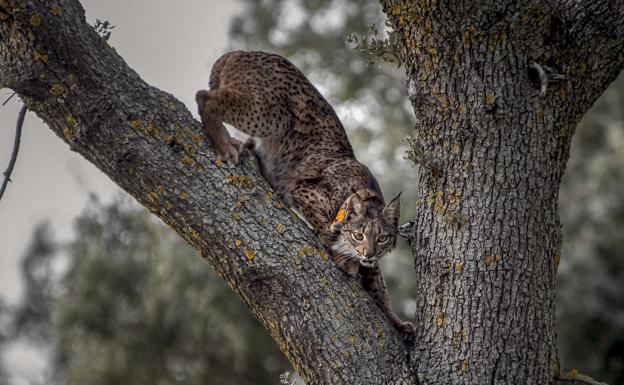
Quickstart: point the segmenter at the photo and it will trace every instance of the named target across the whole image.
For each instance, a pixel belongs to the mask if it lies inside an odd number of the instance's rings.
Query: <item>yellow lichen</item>
[[[152,124],[150,124],[142,131],[146,134],[154,137],[158,137],[160,136],[160,132],[158,128]]]
[[[188,200],[189,198],[189,194],[185,192],[182,192],[178,194],[178,197],[183,200]]]
[[[191,157],[195,155],[197,151],[193,145],[189,144],[188,144],[184,146],[184,151],[187,155],[191,156]]]
[[[61,13],[61,8],[58,6],[53,6],[50,10],[51,13],[55,16],[59,16]]]
[[[459,263],[455,263],[454,268],[457,273],[459,273],[463,272],[464,268],[464,264],[461,262],[457,262]]]
[[[453,332],[451,339],[451,343],[453,347],[457,349],[461,346],[462,342],[467,342],[467,339],[463,330],[458,331],[460,332]]]
[[[357,337],[355,336],[348,336],[347,338],[350,343],[355,343],[357,339]]]
[[[30,24],[35,27],[40,25],[42,21],[42,19],[40,15],[36,13],[30,17]]]
[[[321,250],[323,249],[319,250],[319,254],[322,260],[324,261],[328,261],[329,258],[327,253],[323,250]]]
[[[315,250],[316,249],[308,244],[304,244],[301,248],[298,253],[299,257],[304,257],[304,256],[313,254]]]
[[[476,28],[473,26],[469,26],[467,30],[462,33],[462,42],[466,45],[470,45],[472,40],[476,34]]]
[[[142,125],[142,123],[138,120],[132,120],[130,123],[130,127],[135,130],[137,130],[141,129]]]
[[[73,126],[76,126],[77,122],[77,120],[74,116],[70,114],[66,118],[67,123]]]
[[[62,84],[56,83],[51,86],[50,91],[53,95],[58,96],[59,96],[65,93],[66,89],[65,88]]]
[[[461,371],[463,373],[467,373],[469,370],[469,364],[468,360],[464,360],[462,364]]]
[[[49,62],[48,61],[48,55],[43,54],[36,50],[33,53],[35,60],[40,60],[45,63]]]
[[[583,62],[582,61],[579,65],[579,71],[582,75],[587,69],[587,63]]]
[[[240,220],[241,216],[239,212],[234,211],[231,215],[232,219],[236,221]]]
[[[554,263],[555,267],[555,269],[557,269],[560,262],[560,255],[555,255],[553,258]]]
[[[191,158],[187,155],[186,154],[182,157],[181,161],[182,163],[187,164],[191,164],[192,162],[192,158]]]
[[[491,263],[498,262],[502,260],[502,256],[500,255],[487,255],[483,257],[484,262],[486,265],[490,265]]]
[[[242,241],[240,239],[236,239],[235,242],[234,241],[236,247],[239,248],[242,246]]]
[[[341,353],[344,358],[346,358],[350,357],[350,353],[348,351],[344,351]]]
[[[541,123],[543,123],[544,119],[544,111],[542,110],[538,110],[536,113],[536,117],[538,122]]]
[[[250,189],[254,186],[253,180],[249,177],[245,175],[231,175],[226,178],[227,182],[229,183],[238,186],[240,189],[244,186]]]
[[[439,327],[443,326],[444,322],[444,313],[442,312],[437,312],[434,320],[434,324],[438,327]]]
[[[285,227],[281,224],[277,224],[275,228],[278,233],[283,233],[285,231]]]
[[[188,231],[192,239],[197,239],[199,238],[199,234],[196,230],[189,226],[189,230]]]
[[[221,159],[217,159],[215,160],[215,164],[217,167],[221,167],[223,163]]]
[[[73,135],[71,130],[67,127],[66,126],[63,130],[63,134],[66,140],[70,142],[73,141]]]
[[[248,249],[244,253],[246,258],[250,261],[254,259],[255,259],[256,255],[257,254],[253,251]]]
[[[153,203],[157,200],[159,199],[159,194],[156,192],[150,192],[147,194],[147,198],[149,202]]]
[[[195,135],[193,135],[192,138],[193,142],[198,143],[196,144],[201,144],[203,140],[202,136],[197,134]]]

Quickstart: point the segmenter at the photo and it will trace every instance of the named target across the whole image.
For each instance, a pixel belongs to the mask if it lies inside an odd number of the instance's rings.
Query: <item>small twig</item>
[[[575,369],[573,369],[568,372],[564,373],[560,373],[555,379],[559,381],[576,382],[583,383],[591,385],[608,385],[608,384],[598,381],[586,375],[580,373]]]
[[[10,176],[16,161],[19,149],[21,137],[21,133],[24,120],[27,108],[25,103],[20,110],[18,116],[16,127],[16,131],[13,148],[12,154],[10,159],[9,164],[4,174],[4,179],[1,187],[0,188],[0,201],[4,193],[7,185],[10,180]]]
[[[398,227],[398,235],[399,235],[404,238],[409,238],[413,236],[413,230],[415,225],[415,221],[410,221]]]
[[[13,92],[2,104],[2,106],[6,105],[11,99],[12,98],[16,95],[16,92]]]

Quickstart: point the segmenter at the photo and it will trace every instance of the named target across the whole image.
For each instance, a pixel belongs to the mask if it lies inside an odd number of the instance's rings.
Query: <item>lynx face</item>
[[[362,266],[371,268],[377,266],[379,259],[395,246],[400,212],[400,201],[398,196],[385,205],[379,198],[365,199],[355,192],[345,202],[331,228],[332,238],[331,250],[346,262],[352,260],[357,261]]]

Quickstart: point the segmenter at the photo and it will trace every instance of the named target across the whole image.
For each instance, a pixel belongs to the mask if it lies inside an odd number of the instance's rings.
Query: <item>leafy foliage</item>
[[[375,24],[369,26],[368,35],[360,36],[352,33],[347,35],[346,40],[349,43],[354,44],[356,49],[368,56],[368,64],[373,64],[377,62],[382,61],[395,64],[399,67],[403,64],[403,58],[397,43],[397,36],[395,32],[390,30],[387,37],[382,38]],[[391,25],[386,20],[385,26],[391,29]]]
[[[47,232],[43,226],[35,233],[34,244],[40,252],[27,254],[25,275],[46,271],[45,285],[35,280],[28,280],[27,300],[16,313],[17,328],[20,336],[51,344],[54,365],[51,383],[66,384],[207,384],[247,384],[270,383],[288,366],[275,344],[223,281],[215,275],[190,247],[169,229],[155,220],[144,210],[119,202],[106,207],[92,201],[91,207],[76,221],[76,237],[66,248],[40,242],[38,234]],[[48,265],[58,262],[57,251],[66,253],[66,271],[60,276],[49,273]],[[58,290],[48,290],[57,285]]]
[[[567,368],[577,368],[612,385],[624,383],[624,250],[622,246],[624,230],[624,129],[624,76],[620,76],[597,102],[580,124],[574,138],[568,169],[563,181],[561,196],[561,209],[564,237],[564,242],[558,278],[558,316],[559,342],[563,365]]]
[[[102,21],[98,19],[97,18],[94,27],[95,31],[106,41],[108,41],[110,37],[112,30],[116,27],[113,25],[108,21]]]

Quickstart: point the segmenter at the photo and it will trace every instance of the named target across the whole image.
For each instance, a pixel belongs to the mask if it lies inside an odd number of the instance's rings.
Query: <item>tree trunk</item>
[[[554,277],[561,241],[557,212],[558,187],[575,123],[622,67],[622,8],[620,3],[596,2],[577,10],[575,4],[514,6],[508,5],[443,7],[436,2],[382,2],[400,37],[410,79],[408,91],[418,117],[417,136],[424,149],[420,162],[428,172],[421,173],[417,228],[412,237],[419,285],[415,350],[397,334],[358,283],[335,268],[313,233],[275,198],[248,155],[237,165],[219,163],[199,124],[178,100],[146,84],[85,22],[84,11],[77,0],[0,0],[0,86],[12,88],[73,150],[80,153],[195,246],[266,327],[307,384],[500,383],[552,383],[557,370],[554,325]],[[542,98],[527,74],[532,61],[549,65],[569,77],[562,84],[550,85]]]
[[[384,1],[384,8],[398,35],[409,78],[407,90],[417,116],[413,158],[421,165],[415,229],[412,239],[417,281],[416,350],[418,376],[423,384],[548,384],[559,374],[555,325],[555,276],[561,248],[558,197],[560,181],[566,165],[572,135],[580,117],[618,73],[622,65],[622,3],[605,1],[589,4],[492,2],[456,2]],[[544,75],[557,80],[556,72],[566,78],[549,84]]]

